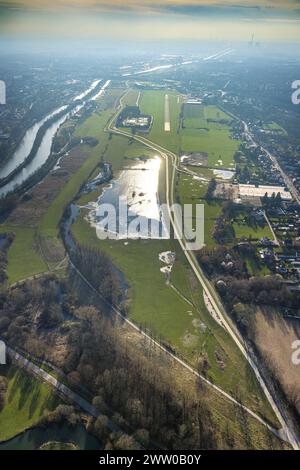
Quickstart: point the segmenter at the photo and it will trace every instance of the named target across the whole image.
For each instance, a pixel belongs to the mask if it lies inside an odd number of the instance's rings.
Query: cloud
[[[243,2],[240,0],[45,0],[42,2],[39,0],[6,0],[0,1],[0,5],[10,6],[14,8],[27,8],[43,10],[44,9],[81,8],[86,10],[113,11],[126,11],[130,10],[143,11],[154,11],[169,10],[175,12],[192,14],[196,11],[209,8],[231,8],[248,9],[255,8],[257,9],[268,8],[284,10],[296,9],[300,2],[296,0],[247,0]]]
[[[14,36],[23,35],[71,36],[77,37],[127,38],[136,40],[165,39],[173,39],[248,40],[252,33],[261,41],[270,40],[281,40],[300,41],[299,22],[300,18],[298,1],[290,0],[284,2],[277,0],[248,1],[234,0],[143,0],[110,0],[44,0],[43,2],[34,0],[8,0],[4,2],[0,1],[0,29],[3,34]]]
[[[81,14],[95,14],[136,15],[152,16],[163,15],[195,17],[215,17],[242,18],[246,16],[251,18],[258,17],[271,17],[279,15],[287,18],[293,15],[298,15],[299,0],[247,0],[243,1],[239,0],[42,0],[0,0],[0,7],[17,11],[58,12],[69,12]]]

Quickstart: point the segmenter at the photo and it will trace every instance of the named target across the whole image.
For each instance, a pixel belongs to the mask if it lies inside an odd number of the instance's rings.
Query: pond
[[[82,450],[96,450],[102,448],[100,442],[95,437],[88,433],[82,424],[78,424],[73,427],[67,424],[60,425],[56,424],[52,424],[46,427],[37,427],[27,430],[8,441],[0,443],[0,450],[33,450],[38,449],[45,443],[54,441],[57,442],[71,443]]]
[[[213,170],[214,175],[218,178],[220,178],[224,180],[230,180],[235,174],[235,172],[234,171],[226,170],[215,170],[217,169]]]

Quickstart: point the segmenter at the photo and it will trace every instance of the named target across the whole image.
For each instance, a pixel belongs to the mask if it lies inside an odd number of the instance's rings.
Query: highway
[[[203,289],[206,296],[226,330],[252,368],[258,381],[266,396],[276,416],[282,427],[280,431],[280,437],[288,441],[295,450],[300,450],[300,440],[294,425],[288,416],[280,400],[278,400],[271,384],[268,385],[260,372],[256,359],[252,351],[249,350],[240,333],[227,314],[212,283],[206,278],[196,259],[194,252],[186,250],[187,241],[179,236],[179,226],[172,213],[170,208],[174,202],[174,185],[177,168],[178,157],[172,152],[144,137],[135,135],[133,138],[138,142],[142,143],[156,152],[166,161],[166,199],[169,211],[169,215],[175,234],[191,268]],[[132,137],[127,132],[117,128],[114,125],[117,113],[122,106],[122,97],[117,112],[112,118],[107,125],[106,130],[124,136],[128,138]],[[175,358],[195,373],[195,371],[183,361],[175,356]],[[253,415],[252,411],[240,404],[249,413]],[[229,395],[217,387],[220,392],[224,395]],[[170,170],[169,165],[171,165],[171,180],[169,175]],[[261,423],[261,418],[254,414]],[[271,427],[264,422],[269,429]]]

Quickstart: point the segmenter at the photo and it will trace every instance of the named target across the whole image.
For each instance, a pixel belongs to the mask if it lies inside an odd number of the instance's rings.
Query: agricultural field
[[[297,399],[300,390],[299,379],[299,365],[292,363],[291,356],[293,352],[291,345],[299,339],[299,325],[297,320],[284,319],[280,313],[275,309],[257,308],[255,315],[255,342],[261,353],[270,363],[280,378],[281,383],[285,392],[291,399],[298,411],[300,410],[299,402]]]
[[[207,167],[224,168],[232,169],[234,165],[233,155],[238,149],[240,142],[232,139],[230,133],[230,129],[229,125],[231,121],[230,117],[220,110],[215,106],[188,105],[184,105],[182,128],[180,134],[180,147],[182,153],[202,152],[208,154]]]

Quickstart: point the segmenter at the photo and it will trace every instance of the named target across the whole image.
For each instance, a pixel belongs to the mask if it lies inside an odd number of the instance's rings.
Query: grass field
[[[5,403],[0,415],[0,441],[7,440],[28,428],[34,426],[46,410],[54,409],[59,404],[58,399],[49,387],[37,380],[32,376],[13,366],[5,366],[5,374],[3,371],[4,366],[1,366],[1,373],[7,377],[8,381],[8,388]]]
[[[143,91],[140,102],[140,108],[142,113],[152,115],[153,117],[153,125],[151,130],[147,137],[151,140],[163,146],[169,150],[178,153],[179,149],[179,134],[180,120],[179,118],[181,106],[183,99],[179,93],[167,91],[159,91],[155,90],[151,91]],[[169,96],[170,120],[171,128],[170,132],[165,132],[164,127],[164,102],[166,92]]]
[[[229,116],[215,106],[184,105],[183,120],[183,125],[180,133],[181,139],[180,144],[181,152],[185,153],[198,152],[204,152],[208,154],[208,166],[211,167],[231,168],[233,165],[233,157],[236,150],[238,149],[240,142],[232,139],[230,136],[230,131],[229,124],[231,120]],[[208,121],[213,119],[215,122]]]
[[[291,346],[295,341],[299,340],[300,328],[297,320],[293,321],[283,318],[280,312],[275,309],[257,308],[254,313],[255,317],[255,342],[260,352],[270,363],[276,370],[280,379],[283,389],[289,398],[293,401],[298,412],[300,411],[300,406],[299,401],[294,399],[300,394],[299,371],[299,366],[291,361],[291,356],[293,349],[291,352]]]
[[[107,253],[114,263],[123,273],[130,287],[129,294],[128,314],[136,323],[144,325],[169,344],[195,366],[207,356],[209,364],[208,377],[232,393],[240,395],[251,407],[268,416],[272,421],[272,413],[260,390],[251,370],[227,335],[211,318],[203,303],[202,290],[194,279],[183,255],[175,242],[166,240],[130,241],[125,246],[124,241],[97,240],[95,229],[91,228],[84,219],[84,209],[72,228],[73,234],[80,244],[89,246]],[[130,139],[113,137],[106,151],[105,160],[127,165],[126,159],[120,160],[120,155],[138,156],[143,148],[134,144],[127,144]],[[198,196],[200,201],[206,192],[208,183],[183,175],[183,185],[179,184],[182,198],[187,202],[195,203],[191,196]],[[160,269],[163,265],[159,260],[159,253],[167,250],[176,251],[177,259],[172,271],[171,282],[179,292],[166,285],[165,278]],[[219,204],[206,204],[206,229],[208,244],[212,243],[211,238],[212,227],[221,209]],[[164,94],[159,92],[161,112],[163,112]],[[161,130],[153,129],[160,137],[163,133],[163,120],[161,120]],[[188,298],[192,306],[182,297]],[[205,177],[212,176],[207,173]]]
[[[130,89],[122,99],[123,104],[125,105],[132,106],[136,106],[138,103],[140,94],[139,90],[134,89]]]
[[[208,166],[216,168],[232,168],[234,165],[233,157],[241,142],[232,139],[230,135],[230,129],[229,125],[231,118],[221,110],[215,106],[203,106],[183,105],[183,126],[181,126],[180,119],[180,114],[183,101],[183,96],[177,93],[168,91],[170,111],[171,132],[164,132],[164,100],[166,91],[148,90],[142,92],[140,102],[140,108],[143,113],[153,115],[153,125],[151,131],[146,137],[153,141],[176,153],[204,152],[208,154]],[[213,119],[215,122],[208,121]]]
[[[206,247],[209,248],[214,247],[216,243],[212,235],[217,218],[220,216],[222,208],[221,202],[213,201],[209,202],[203,199],[206,193],[208,185],[208,181],[203,181],[196,179],[191,176],[181,174],[180,176],[176,194],[179,194],[180,204],[191,204],[194,206],[197,204],[204,204],[204,242]],[[200,177],[201,171],[199,170],[198,174]]]
[[[281,127],[278,123],[274,122],[270,122],[270,123],[264,125],[263,128],[265,130],[270,130],[275,131],[281,134],[287,135],[287,133],[284,128]]]
[[[80,448],[74,444],[72,443],[62,442],[56,441],[52,441],[44,444],[39,448],[39,450],[50,451],[61,451],[61,450],[65,451],[69,451],[80,450]]]
[[[227,120],[228,122],[232,119],[217,107],[215,106],[209,106],[188,104],[184,104],[183,109],[183,128],[205,129],[209,127],[210,123],[207,121],[208,119],[221,120]]]
[[[0,226],[0,233],[14,233],[15,237],[8,251],[8,266],[7,271],[9,284],[13,283],[26,278],[46,271],[47,267],[45,262],[41,254],[36,235],[35,229],[26,227],[8,226]]]
[[[256,227],[249,226],[247,223],[241,220],[240,220],[233,222],[234,233],[235,231],[235,236],[237,239],[246,238],[248,239],[251,238],[254,240],[266,237],[270,238],[272,241],[273,237],[273,236],[269,227],[267,224],[263,227],[258,226]]]

